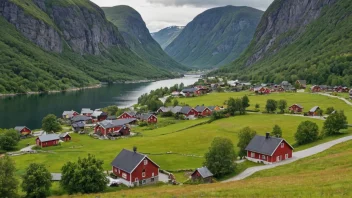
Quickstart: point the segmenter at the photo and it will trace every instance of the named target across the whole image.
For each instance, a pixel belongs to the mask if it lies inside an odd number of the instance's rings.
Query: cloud
[[[227,5],[242,6],[247,6],[256,8],[264,10],[274,1],[272,0],[147,0],[147,2],[154,4],[161,4],[165,6],[187,6],[202,7],[223,6]]]

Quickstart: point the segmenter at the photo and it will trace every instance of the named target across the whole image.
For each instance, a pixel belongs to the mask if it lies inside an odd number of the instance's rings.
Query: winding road
[[[249,168],[245,170],[245,171],[234,177],[227,180],[222,181],[222,183],[241,180],[246,178],[259,171],[260,171],[273,168],[284,165],[289,164],[298,160],[304,158],[317,154],[326,150],[336,145],[347,141],[352,140],[352,136],[348,136],[328,142],[318,145],[308,149],[296,152],[293,153],[293,157],[291,159],[280,162],[273,164],[254,167]]]

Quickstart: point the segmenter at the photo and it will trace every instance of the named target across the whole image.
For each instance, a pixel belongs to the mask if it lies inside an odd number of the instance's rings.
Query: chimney
[[[266,135],[266,139],[270,138],[270,132],[267,132]]]
[[[133,148],[134,153],[138,152],[137,151],[137,147],[135,145]]]

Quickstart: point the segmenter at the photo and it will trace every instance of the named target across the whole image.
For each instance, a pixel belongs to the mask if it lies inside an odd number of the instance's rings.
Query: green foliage
[[[0,191],[0,197],[5,198],[14,198],[19,197],[17,193],[18,187],[18,182],[16,178],[15,173],[16,170],[14,162],[7,156],[5,156],[0,158],[0,182],[1,186]]]
[[[347,117],[345,115],[343,111],[338,111],[340,112],[336,112],[330,115],[329,115],[324,123],[323,130],[324,130],[324,134],[328,136],[334,135],[340,133],[340,130],[343,129],[347,129],[348,127]]]
[[[47,132],[58,132],[62,130],[62,128],[56,116],[52,114],[51,114],[47,115],[47,116],[43,118],[42,123],[42,129]]]
[[[326,114],[330,115],[331,113],[335,111],[334,107],[328,107],[326,111]]]
[[[212,111],[210,122],[212,122],[216,120],[222,119],[227,117],[226,114],[226,112],[224,111],[214,111],[213,113]]]
[[[259,104],[255,104],[255,108],[257,111],[260,107],[260,105]]]
[[[213,141],[210,147],[208,152],[205,155],[205,159],[204,166],[205,166],[213,173],[215,177],[220,177],[231,173],[235,171],[236,166],[234,162],[236,158],[236,154],[234,150],[234,146],[231,140],[226,138],[216,137]]]
[[[176,99],[173,100],[173,105],[174,107],[179,105],[179,101]]]
[[[62,168],[62,179],[60,182],[61,187],[66,190],[69,194],[78,193],[94,193],[103,192],[106,188],[108,181],[104,173],[103,165],[103,161],[95,158],[95,156],[88,154],[88,157],[83,159],[79,158],[78,162],[67,162]]]
[[[250,102],[249,99],[247,95],[245,95],[242,99],[242,105],[245,109],[246,108],[250,107],[250,103],[249,105]]]
[[[277,107],[278,106],[277,101],[270,99],[268,99],[266,104],[266,108],[265,106],[267,112],[270,113],[272,113],[276,111]]]
[[[278,108],[280,109],[280,113],[284,113],[286,108],[287,108],[287,101],[285,100],[279,100],[278,103]]]
[[[109,116],[116,115],[119,110],[119,108],[115,105],[111,105],[113,106],[109,106],[102,109],[102,111],[108,113]]]
[[[249,127],[244,127],[246,128],[241,129],[238,134],[238,142],[237,147],[239,147],[240,151],[239,150],[239,155],[241,158],[245,156],[246,156],[247,153],[245,149],[253,138],[257,134],[255,130],[254,130]]]
[[[25,193],[26,193],[26,197],[31,198],[40,198],[47,197],[50,193],[51,181],[52,177],[50,173],[45,167],[43,164],[41,164],[31,163],[26,170],[24,177],[23,175],[22,188]]]
[[[170,103],[171,105],[172,101],[172,97],[170,96],[171,97],[167,97],[164,103],[164,106],[169,106]]]
[[[297,131],[295,134],[295,139],[297,144],[300,145],[307,144],[313,142],[317,140],[319,135],[319,128],[317,124],[313,122],[309,121],[304,121],[298,126]]]
[[[20,136],[18,132],[16,130],[12,129],[0,129],[0,148],[6,151],[10,151],[15,149],[17,145],[20,140]]]
[[[161,113],[161,117],[173,117],[174,115],[170,110],[169,112],[165,112]]]
[[[281,138],[282,136],[282,132],[281,128],[277,125],[275,125],[271,134],[272,136]]]
[[[227,102],[227,107],[226,111],[231,115],[234,116],[238,111],[240,115],[246,114],[245,113],[246,108],[242,105],[245,103],[243,103],[241,98],[233,99],[235,98],[229,98],[229,100]]]

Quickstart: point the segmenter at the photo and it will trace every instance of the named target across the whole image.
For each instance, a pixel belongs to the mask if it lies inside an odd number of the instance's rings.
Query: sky
[[[138,11],[141,15],[146,23],[148,28],[151,33],[158,31],[163,28],[176,25],[177,26],[185,26],[191,21],[199,14],[203,12],[208,9],[215,7],[219,7],[228,5],[241,6],[247,6],[259,9],[264,11],[271,4],[273,0],[90,0],[101,7],[110,7],[120,5],[127,5],[132,7]]]

